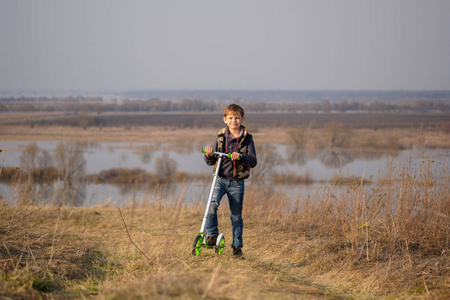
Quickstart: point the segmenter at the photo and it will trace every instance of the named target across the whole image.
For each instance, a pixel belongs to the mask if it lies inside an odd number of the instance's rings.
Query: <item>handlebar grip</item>
[[[201,152],[204,153],[206,153],[205,148],[202,148]],[[230,158],[231,158],[231,153],[227,154],[227,157]],[[213,155],[217,152],[214,151],[212,151],[212,155]],[[237,159],[240,160],[240,157]],[[226,153],[222,153],[220,154],[224,154]]]

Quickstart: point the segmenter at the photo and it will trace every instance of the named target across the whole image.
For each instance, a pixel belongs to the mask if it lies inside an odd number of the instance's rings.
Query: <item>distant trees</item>
[[[149,99],[147,100],[124,100],[122,104],[118,106],[117,111],[134,112],[138,111],[145,112],[164,112],[175,111],[194,112],[209,111],[213,111],[217,109],[217,105],[212,102],[206,102],[201,100],[197,100],[183,99],[180,101],[165,100],[155,99]]]
[[[95,126],[100,128],[101,129],[106,123],[105,119],[97,115],[93,116],[93,115],[88,113],[84,111],[79,114],[77,118],[77,122],[80,127],[85,130],[90,126]]]
[[[325,99],[323,101],[322,99],[321,106],[320,110],[323,112],[324,112],[328,113],[332,111],[333,107],[330,102],[329,100]]]
[[[73,113],[88,112],[99,115],[103,112],[167,112],[171,111],[190,112],[223,111],[223,101],[195,99],[163,100],[158,98],[142,99],[125,99],[121,101],[105,101],[100,97],[70,97],[0,97],[0,112],[62,112]],[[387,96],[380,95],[381,99],[372,96],[370,101],[360,97],[356,100],[351,98],[331,101],[327,97],[321,100],[305,98],[293,100],[280,98],[275,101],[264,100],[264,94],[260,94],[261,100],[242,101],[237,98],[228,101],[244,104],[247,112],[353,112],[357,111],[374,112],[401,112],[405,113],[450,112],[450,99],[448,94],[436,95],[428,95],[424,93],[424,97],[414,101],[404,95],[402,100],[397,100],[398,95],[394,94]]]

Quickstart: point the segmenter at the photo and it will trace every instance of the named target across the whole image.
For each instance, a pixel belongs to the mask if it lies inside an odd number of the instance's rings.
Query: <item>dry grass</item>
[[[2,132],[1,137],[3,141],[9,141],[22,140],[31,141],[52,140],[71,141],[94,142],[111,142],[115,141],[126,142],[137,142],[172,143],[180,141],[180,139],[184,141],[187,134],[192,140],[192,142],[202,142],[208,138],[209,143],[212,135],[213,137],[216,131],[213,129],[206,130],[194,129],[181,129],[158,127],[154,126],[128,128],[120,127],[107,127],[102,129],[91,127],[84,129],[78,127],[56,126],[42,126],[31,128],[28,126],[4,126],[8,128]]]
[[[200,209],[162,206],[162,204],[153,204],[138,208],[129,207],[123,208],[123,222],[118,208],[108,207],[83,208],[40,206],[9,206],[2,203],[1,223],[2,233],[0,297],[21,298],[45,298],[62,299],[95,296],[100,299],[164,299],[179,298],[183,299],[202,298],[256,298],[269,299],[273,297],[289,299],[298,295],[313,296],[323,296],[325,290],[319,286],[303,284],[303,280],[277,271],[265,262],[250,254],[256,250],[249,250],[249,259],[242,261],[232,258],[229,252],[219,257],[205,250],[200,257],[192,257],[190,247],[201,222],[202,214]],[[127,228],[133,243],[128,239]],[[222,218],[222,225],[227,222]]]
[[[221,257],[205,249],[198,258],[191,255],[191,244],[201,224],[204,205],[190,206],[183,205],[183,192],[173,205],[167,205],[163,197],[137,205],[133,203],[121,208],[105,206],[85,207],[14,205],[0,204],[0,298],[46,298],[59,299],[93,297],[100,299],[191,299],[195,298],[242,299],[354,298],[363,299],[395,297],[448,298],[450,289],[449,237],[450,233],[450,203],[448,174],[434,174],[432,164],[424,158],[422,165],[387,166],[377,184],[366,187],[363,181],[342,186],[326,187],[316,195],[291,199],[266,187],[248,185],[244,209],[244,244],[245,261],[233,259],[229,246]],[[219,211],[219,223],[230,244],[231,228],[226,201]]]
[[[254,202],[248,216],[257,220],[265,219],[267,226],[263,235],[281,247],[277,252],[273,252],[273,247],[267,245],[261,249],[263,259],[271,260],[283,257],[282,265],[298,275],[313,279],[317,282],[349,291],[358,298],[372,298],[376,296],[396,296],[408,298],[414,295],[440,297],[444,299],[450,296],[450,264],[449,259],[450,237],[450,198],[448,189],[449,181],[448,174],[433,174],[430,161],[425,160],[422,166],[387,167],[384,175],[375,186],[366,187],[363,180],[358,186],[353,182],[343,187],[330,187],[315,197],[297,199],[291,207],[286,200],[263,190],[250,197]]]
[[[373,130],[367,129],[359,129],[343,128],[331,133],[329,128],[318,128],[312,129],[307,127],[303,127],[298,131],[304,131],[303,144],[299,148],[315,151],[318,149],[324,149],[331,146],[341,147],[345,149],[368,149],[378,151],[395,151],[410,148],[418,144],[418,136],[420,136],[422,130],[414,129],[405,129],[393,128]],[[450,149],[450,139],[448,134],[442,131],[426,131],[426,143],[429,148],[437,148]],[[289,136],[287,139],[287,143],[293,143],[293,139]],[[282,133],[287,136],[289,132],[289,130]]]

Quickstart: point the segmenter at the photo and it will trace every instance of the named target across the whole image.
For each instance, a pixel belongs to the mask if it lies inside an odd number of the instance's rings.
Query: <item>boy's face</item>
[[[229,128],[231,130],[240,130],[241,125],[245,118],[243,117],[238,113],[233,113],[233,112],[224,117],[223,119],[225,123]]]

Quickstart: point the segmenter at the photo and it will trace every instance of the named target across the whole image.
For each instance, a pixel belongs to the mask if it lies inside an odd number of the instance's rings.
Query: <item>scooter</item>
[[[216,254],[222,254],[225,247],[225,234],[221,233],[218,235],[217,240],[215,245],[208,245],[206,239],[206,223],[211,204],[213,194],[218,175],[218,172],[223,158],[231,158],[231,154],[221,153],[223,152],[217,152],[213,151],[211,155],[216,155],[218,158],[217,164],[214,175],[204,216],[200,231],[194,240],[192,248],[192,255],[200,255],[202,248],[204,247],[208,249],[215,249]],[[201,153],[205,153],[205,149],[203,148]]]

